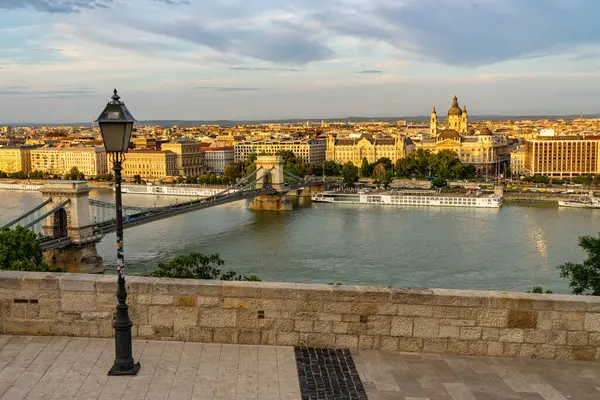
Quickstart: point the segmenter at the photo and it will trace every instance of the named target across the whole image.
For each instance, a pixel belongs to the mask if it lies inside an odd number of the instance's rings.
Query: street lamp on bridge
[[[113,324],[115,331],[115,359],[114,364],[107,375],[136,375],[140,368],[140,364],[134,362],[132,354],[132,323],[129,317],[126,301],[127,296],[125,284],[124,269],[122,200],[121,194],[122,170],[122,163],[125,159],[124,154],[128,151],[131,134],[135,120],[119,97],[115,88],[114,94],[96,121],[99,125],[103,139],[105,149],[113,164],[113,169],[115,173],[116,228],[117,240],[117,266],[118,276],[116,316]]]

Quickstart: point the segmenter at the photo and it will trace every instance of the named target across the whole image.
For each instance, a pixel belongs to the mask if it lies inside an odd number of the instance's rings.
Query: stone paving
[[[0,400],[109,400],[120,399],[143,400],[217,399],[246,400],[292,400],[301,398],[293,347],[215,344],[165,341],[134,341],[134,357],[143,366],[136,377],[108,377],[107,372],[114,360],[113,339],[58,337],[0,336]],[[528,360],[504,358],[447,356],[423,354],[358,350],[352,353],[362,384],[370,399],[429,400],[519,400],[600,400],[600,363],[588,362]]]

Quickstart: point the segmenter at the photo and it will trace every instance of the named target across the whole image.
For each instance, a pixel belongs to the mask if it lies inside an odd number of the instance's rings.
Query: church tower
[[[458,103],[456,94],[453,99],[452,106],[449,108],[446,121],[446,129],[454,130],[460,133],[467,133],[467,129],[468,119],[465,105],[464,112],[462,111]]]
[[[437,119],[437,115],[436,111],[435,106],[434,106],[431,113],[430,124],[430,135],[434,137],[438,136],[437,135],[437,123],[438,123]]]
[[[459,132],[463,133],[467,133],[468,129],[468,117],[466,105],[463,106],[463,111],[462,116],[460,130]]]

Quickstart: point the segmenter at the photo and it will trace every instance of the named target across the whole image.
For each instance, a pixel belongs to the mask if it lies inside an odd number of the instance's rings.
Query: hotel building
[[[241,142],[235,145],[234,150],[234,161],[239,162],[245,160],[251,153],[260,154],[275,155],[281,151],[291,151],[300,160],[305,163],[320,164],[325,161],[327,144],[324,140],[306,139],[308,140],[272,140],[250,141]]]
[[[184,176],[197,176],[202,175],[204,163],[204,154],[201,148],[201,143],[188,141],[181,141],[177,142],[161,143],[161,150],[166,151],[170,151],[176,155],[177,175]]]
[[[19,147],[0,147],[0,170],[7,173],[20,172],[31,172],[30,152],[34,147],[23,146]]]
[[[356,166],[360,166],[365,157],[370,164],[384,157],[388,158],[393,162],[404,157],[406,153],[405,142],[402,137],[393,136],[384,136],[374,137],[369,134],[365,134],[357,137],[336,138],[332,136],[328,137],[327,142],[327,160],[332,160],[338,163],[343,164],[349,161]]]
[[[541,137],[527,141],[526,145],[525,162],[525,174],[528,175],[540,174],[555,177],[570,177],[583,174],[596,174],[600,172],[599,160],[599,154],[600,136],[594,136],[583,137],[573,136],[554,136],[552,137]]]
[[[204,166],[211,172],[222,174],[224,173],[225,167],[229,164],[234,162],[235,154],[234,147],[203,147],[204,153]]]
[[[146,150],[143,149],[139,150],[131,150],[126,154],[122,173],[125,178],[132,178],[138,175],[142,178],[147,179],[159,179],[167,177],[178,176],[177,159],[177,154],[170,151]]]
[[[30,165],[31,171],[36,171],[47,172],[51,174],[67,174],[74,166],[86,176],[96,176],[108,173],[108,165],[106,152],[100,147],[67,147],[63,148],[38,148],[30,151]]]

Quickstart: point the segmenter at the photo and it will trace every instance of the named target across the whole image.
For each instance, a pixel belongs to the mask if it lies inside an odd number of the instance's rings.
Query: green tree
[[[386,169],[384,164],[382,163],[377,163],[373,169],[373,171],[371,177],[373,178],[373,182],[377,185],[383,184],[384,179],[385,181],[386,173]]]
[[[79,169],[75,166],[74,166],[70,169],[69,173],[65,174],[65,179],[72,180],[84,180],[85,178],[84,174],[78,170]]]
[[[21,226],[17,226],[16,228],[12,229],[5,228],[0,231],[0,269],[4,270],[25,271],[56,272],[65,272],[61,269],[49,267],[44,261],[41,243],[35,233]]]
[[[587,253],[587,258],[581,263],[576,263],[568,262],[558,266],[561,277],[569,280],[569,284],[574,294],[584,294],[600,296],[600,233],[598,237],[590,236],[580,236],[578,245]]]
[[[245,276],[233,271],[223,272],[220,267],[225,264],[218,254],[207,255],[202,253],[194,252],[177,257],[165,264],[160,262],[157,270],[152,272],[151,276],[158,277],[175,278],[198,279],[248,281],[261,281],[258,277],[254,275]]]
[[[366,157],[364,159],[363,157],[361,168],[361,174],[363,177],[367,177],[371,176],[372,170],[371,172],[371,167]]]
[[[343,166],[341,171],[343,183],[344,185],[349,187],[353,187],[355,182],[357,182],[359,178],[358,175],[358,167],[354,166],[352,162],[348,160]]]
[[[139,175],[134,175],[133,179],[135,184],[141,184],[142,182],[141,176]]]
[[[224,176],[228,178],[229,178],[230,181],[235,182],[241,175],[241,169],[242,165],[238,165],[237,163],[230,163],[225,167],[224,172]]]
[[[442,176],[437,176],[434,180],[433,178],[432,184],[433,186],[438,188],[442,188],[447,186],[447,182],[445,178]]]

